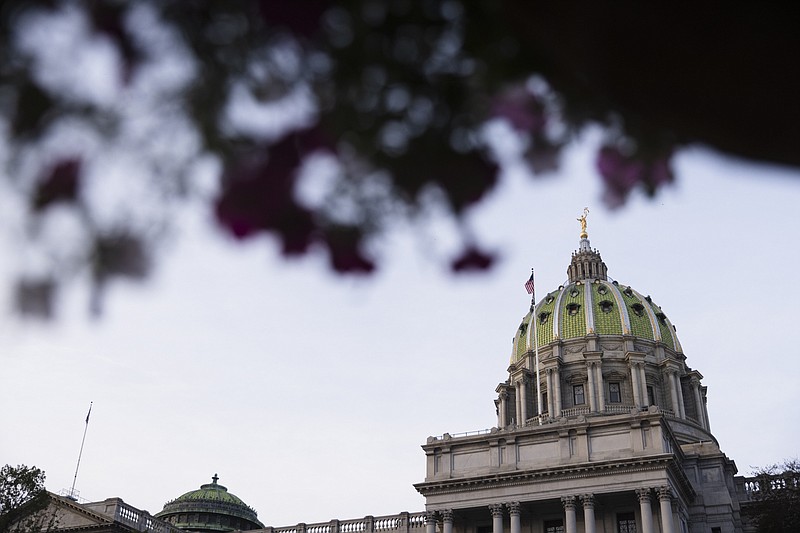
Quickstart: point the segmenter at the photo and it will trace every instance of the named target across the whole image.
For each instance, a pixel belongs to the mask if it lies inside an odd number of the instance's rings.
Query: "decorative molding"
[[[501,504],[490,504],[488,507],[490,510],[493,518],[502,518],[503,516],[503,505]]]
[[[604,351],[618,351],[622,349],[622,343],[600,343],[600,349]]]
[[[566,346],[565,349],[566,353],[571,354],[578,353],[582,352],[586,350],[586,346],[581,342],[580,344],[571,344]]]
[[[629,372],[621,372],[615,369],[614,370],[610,370],[602,374],[604,381],[616,381],[623,382],[630,379],[630,375]]]
[[[575,496],[571,495],[567,496],[562,496],[561,499],[562,504],[565,510],[570,509],[574,509],[575,507],[575,500],[576,500]]]
[[[569,384],[572,385],[580,384],[584,384],[588,382],[588,374],[585,372],[572,372],[563,379]]]
[[[667,468],[674,476],[685,477],[685,473],[675,463],[676,457],[670,453],[650,457],[568,465],[555,469],[518,470],[501,473],[494,472],[468,478],[452,478],[444,480],[426,482],[415,484],[415,488],[424,496],[431,494],[444,494],[467,491],[480,490],[491,487],[524,485],[532,482],[548,480],[579,480],[602,475],[661,471]],[[682,482],[690,499],[694,497],[694,491],[686,478]]]
[[[594,509],[594,495],[592,494],[582,494],[580,497],[582,505],[585,509],[590,508]]]

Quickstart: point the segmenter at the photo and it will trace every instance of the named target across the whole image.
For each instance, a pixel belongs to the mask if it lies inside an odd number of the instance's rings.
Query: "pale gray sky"
[[[799,321],[797,207],[800,203],[800,174],[723,158],[695,148],[677,156],[678,184],[649,201],[636,196],[618,213],[603,209],[592,154],[598,140],[590,138],[569,150],[558,176],[533,182],[514,173],[470,221],[474,232],[501,251],[504,260],[487,275],[453,277],[443,266],[454,242],[447,222],[432,220],[413,229],[398,229],[381,245],[385,266],[372,278],[355,280],[328,273],[321,255],[298,261],[284,261],[269,238],[238,245],[217,234],[204,213],[188,212],[182,219],[181,234],[148,283],[112,286],[102,320],[89,321],[80,288],[67,299],[63,318],[50,326],[22,323],[7,315],[0,329],[0,366],[3,370],[0,453],[3,463],[38,465],[47,472],[47,487],[54,492],[71,485],[89,401],[94,402],[77,488],[89,501],[118,496],[135,506],[156,513],[165,502],[210,481],[212,474],[258,512],[263,523],[276,526],[423,510],[423,501],[411,486],[424,478],[424,456],[420,448],[427,436],[488,428],[495,424],[494,388],[506,378],[512,337],[530,302],[523,285],[534,266],[539,296],[561,284],[580,229],[575,219],[589,205],[589,236],[607,264],[610,276],[654,298],[676,326],[689,365],[705,375],[712,431],[742,472],[797,455],[800,427],[795,335]]]
[[[8,313],[0,325],[0,395],[0,461],[35,465],[47,471],[47,487],[54,492],[71,486],[88,404],[95,402],[76,488],[90,501],[115,496],[155,514],[165,502],[210,481],[212,475],[257,510],[263,523],[276,526],[423,510],[423,501],[411,486],[424,478],[424,456],[420,448],[427,436],[483,429],[494,425],[495,386],[506,379],[512,337],[530,302],[523,285],[534,266],[539,296],[561,284],[580,231],[576,217],[589,205],[589,236],[607,263],[610,276],[653,298],[675,324],[689,364],[705,376],[712,430],[741,473],[797,455],[800,422],[794,339],[799,319],[797,208],[800,203],[800,173],[725,159],[698,148],[677,156],[678,184],[649,201],[636,196],[618,213],[604,210],[592,156],[600,140],[595,132],[567,151],[558,176],[534,180],[512,171],[497,192],[470,218],[470,229],[502,254],[503,261],[487,275],[453,277],[445,266],[457,243],[451,222],[434,216],[411,227],[398,227],[378,246],[385,266],[372,278],[356,280],[329,274],[322,254],[295,262],[280,258],[274,241],[264,238],[240,245],[220,235],[206,213],[190,209],[180,215],[178,235],[162,253],[158,271],[145,283],[112,285],[101,321],[88,319],[86,286],[78,283],[64,296],[62,318],[50,326],[20,322]],[[87,202],[102,222],[129,215],[133,224],[153,224],[170,196],[156,187],[164,184],[129,153],[131,145],[167,170],[192,164],[207,178],[196,183],[198,190],[213,191],[214,163],[200,156],[200,143],[165,97],[181,89],[195,67],[144,6],[131,9],[134,24],[157,52],[127,88],[118,87],[116,50],[86,30],[86,21],[69,6],[64,17],[29,19],[20,26],[21,45],[35,54],[44,86],[74,86],[70,97],[117,108],[130,127],[111,143],[85,124],[69,123],[49,134],[42,150],[19,155],[28,180],[36,175],[45,155],[94,154],[85,178],[92,186]],[[19,233],[4,231],[1,240],[0,281],[7,280],[19,262]],[[59,212],[49,220],[50,243],[60,245],[81,234],[78,219]],[[254,127],[240,117],[265,117],[239,97],[226,118],[248,132]],[[0,224],[11,227],[21,218],[20,208],[0,190]],[[303,91],[293,94],[293,115],[280,124],[303,123],[309,112]],[[13,156],[0,138],[0,165]],[[55,250],[69,260],[70,246]]]

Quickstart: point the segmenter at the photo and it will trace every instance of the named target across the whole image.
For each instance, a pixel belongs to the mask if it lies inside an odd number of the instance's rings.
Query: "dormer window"
[[[554,297],[550,295],[548,295],[545,300],[546,305],[547,304],[551,304],[554,300]]]
[[[631,308],[636,315],[639,316],[643,316],[644,314],[644,306],[639,303],[635,303],[631,305]]]
[[[598,289],[598,294],[603,295],[605,295],[608,291],[608,290],[605,286],[601,285]]]
[[[662,312],[658,312],[660,313],[656,313],[656,316],[660,322],[662,324],[666,325],[666,315]]]
[[[570,296],[574,298],[578,296],[579,295],[579,291],[576,289],[572,289],[570,292]]]
[[[580,305],[576,303],[569,303],[566,307],[568,314],[572,316],[577,315],[580,308]]]
[[[542,324],[546,323],[550,314],[549,312],[542,312],[538,315],[539,323]]]
[[[605,313],[609,313],[612,311],[613,307],[612,301],[604,300],[599,303],[599,304],[601,311]]]
[[[633,293],[631,288],[629,287],[627,287],[623,292],[626,296],[631,297],[633,296]]]

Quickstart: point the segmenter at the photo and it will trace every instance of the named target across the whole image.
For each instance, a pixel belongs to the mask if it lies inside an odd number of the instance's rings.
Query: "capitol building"
[[[577,249],[568,262],[566,283],[536,297],[516,328],[509,358],[498,359],[496,397],[491,430],[428,437],[423,445],[425,470],[414,487],[425,499],[424,511],[284,526],[264,525],[255,510],[226,489],[215,473],[211,481],[170,501],[154,516],[116,498],[82,504],[68,497],[51,495],[51,508],[57,509],[60,532],[152,531],[158,533],[221,533],[237,530],[266,533],[744,533],[754,530],[745,517],[754,481],[737,475],[736,463],[724,454],[711,430],[706,404],[714,398],[703,384],[703,374],[689,364],[702,365],[702,360],[689,361],[668,314],[646,292],[611,278],[598,250],[591,247],[584,215]],[[532,276],[527,289],[535,294]]]

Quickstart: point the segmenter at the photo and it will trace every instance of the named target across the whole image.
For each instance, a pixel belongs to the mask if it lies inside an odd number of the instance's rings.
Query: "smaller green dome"
[[[207,533],[240,530],[260,529],[265,526],[258,520],[256,511],[247,505],[239,498],[217,482],[219,478],[216,474],[212,478],[212,483],[203,485],[198,489],[186,493],[173,500],[166,503],[162,511],[156,514],[157,517],[170,523],[174,526],[183,530]]]

